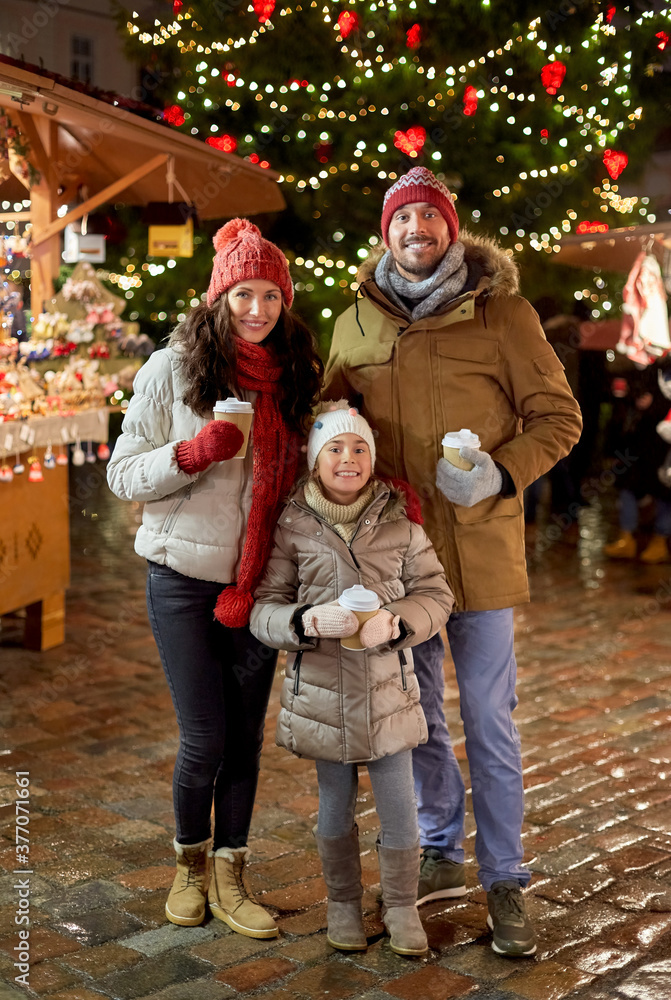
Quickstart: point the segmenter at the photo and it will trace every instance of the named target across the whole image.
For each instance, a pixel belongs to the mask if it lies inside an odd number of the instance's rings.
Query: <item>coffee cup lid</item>
[[[380,609],[380,601],[377,594],[361,585],[355,585],[343,591],[338,600],[340,605],[352,611],[370,611]]]
[[[234,397],[230,397],[224,400],[219,400],[215,402],[214,410],[220,412],[248,412],[252,411],[252,404],[246,401],[242,401]]]
[[[459,448],[463,447],[480,448],[481,443],[478,435],[466,428],[463,428],[457,432],[447,432],[442,440],[442,445],[446,447]]]

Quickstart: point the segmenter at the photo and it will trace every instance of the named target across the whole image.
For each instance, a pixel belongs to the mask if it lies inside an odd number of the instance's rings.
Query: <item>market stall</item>
[[[177,202],[186,207],[185,229],[195,213],[203,220],[280,210],[284,205],[276,174],[132,112],[121,100],[102,100],[4,56],[0,59],[0,314],[0,615],[26,607],[26,644],[44,650],[64,641],[64,594],[69,582],[68,463],[103,462],[110,452],[107,447],[109,410],[152,348],[148,338],[121,316],[126,302],[103,287],[89,261],[82,260],[57,296],[53,285],[60,266],[63,232],[101,205],[118,200],[130,205]],[[21,283],[30,280],[32,321],[25,330]]]

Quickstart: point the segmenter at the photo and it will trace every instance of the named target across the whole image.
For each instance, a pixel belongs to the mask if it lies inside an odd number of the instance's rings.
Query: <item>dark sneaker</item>
[[[466,889],[464,875],[464,865],[449,859],[443,858],[438,850],[434,848],[425,848],[422,853],[420,865],[420,874],[418,890],[417,906],[430,901],[439,899],[459,897],[466,894]]]
[[[537,949],[535,932],[526,914],[523,896],[518,882],[511,880],[495,882],[487,894],[489,914],[487,920],[488,925],[493,932],[492,948],[496,953],[513,957],[533,955]]]

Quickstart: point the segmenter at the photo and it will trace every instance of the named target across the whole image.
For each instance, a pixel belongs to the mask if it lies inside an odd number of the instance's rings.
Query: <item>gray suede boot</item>
[[[356,824],[348,835],[340,837],[323,837],[313,830],[318,849],[328,893],[327,916],[327,941],[334,948],[347,951],[367,950],[367,941],[363,926],[361,900],[362,896],[361,867],[359,850],[358,829]]]
[[[427,938],[421,923],[416,906],[420,861],[420,851],[419,842],[413,848],[401,849],[385,847],[378,842],[377,846],[380,870],[380,877],[383,901],[382,914],[384,924],[390,936],[390,946],[393,951],[402,955],[423,955],[428,949]]]

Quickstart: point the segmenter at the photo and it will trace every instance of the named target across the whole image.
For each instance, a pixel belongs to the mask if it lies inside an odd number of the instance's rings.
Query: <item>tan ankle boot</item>
[[[619,559],[635,559],[637,550],[636,541],[632,533],[627,531],[622,531],[617,540],[604,546],[604,554],[610,558]]]
[[[323,837],[313,830],[318,849],[328,893],[327,916],[327,942],[334,948],[346,951],[362,951],[367,949],[367,940],[363,926],[361,868],[359,848],[358,829],[355,825],[349,834],[341,837]]]
[[[651,538],[648,544],[640,556],[640,560],[645,563],[654,564],[665,562],[669,560],[669,553],[666,536],[655,534]]]
[[[181,845],[174,839],[173,844],[176,854],[177,871],[165,908],[166,917],[172,923],[183,926],[199,926],[204,920],[206,909],[208,869],[208,852],[209,840],[193,845]]]
[[[225,922],[234,930],[243,935],[255,938],[272,938],[278,936],[279,930],[273,919],[250,895],[243,881],[243,867],[251,851],[246,847],[236,849],[224,847],[209,853],[213,860],[213,865],[208,894],[209,905],[213,916]]]
[[[377,847],[380,869],[380,877],[383,901],[382,915],[384,924],[390,936],[390,946],[393,951],[402,955],[423,955],[428,949],[428,942],[416,906],[420,864],[420,849],[418,841],[416,847],[405,849],[388,848],[378,843]]]

